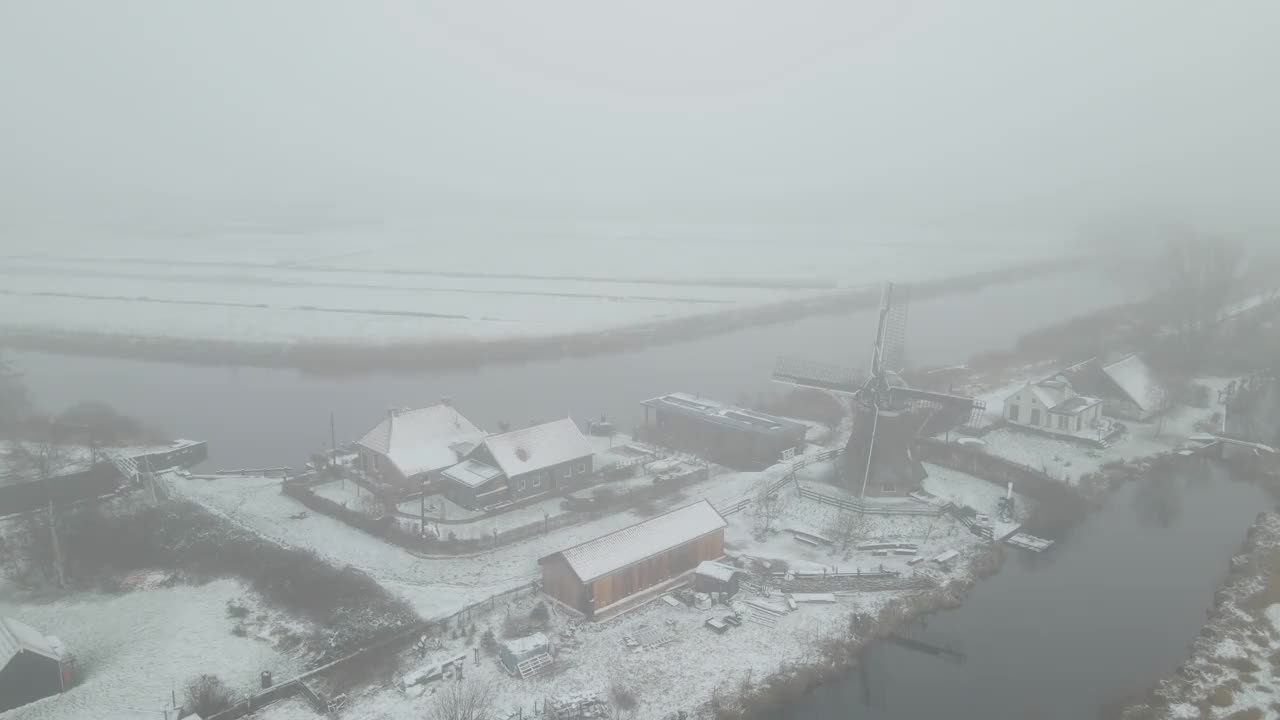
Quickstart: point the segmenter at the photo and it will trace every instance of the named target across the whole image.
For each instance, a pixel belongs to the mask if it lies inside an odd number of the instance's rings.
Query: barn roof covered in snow
[[[21,652],[28,651],[55,660],[60,660],[62,654],[59,643],[56,638],[46,637],[33,628],[12,618],[0,617],[0,668],[5,665]]]
[[[486,434],[450,405],[440,404],[415,410],[393,411],[359,441],[359,445],[387,457],[406,478],[423,473],[437,470],[454,465],[483,440]]]
[[[1104,371],[1127,396],[1145,412],[1157,411],[1165,399],[1168,392],[1158,380],[1149,366],[1137,355],[1129,355],[1128,357],[1104,367]]]
[[[707,501],[703,500],[567,549],[546,557],[562,556],[582,583],[587,583],[631,565],[702,537],[727,526],[727,522]]]
[[[508,477],[514,477],[593,455],[595,451],[570,417],[489,437],[483,443],[498,466]]]
[[[804,436],[808,429],[804,424],[776,416],[724,404],[711,399],[695,396],[688,393],[677,392],[643,401],[642,405],[709,423],[748,432],[771,435],[788,434]]]

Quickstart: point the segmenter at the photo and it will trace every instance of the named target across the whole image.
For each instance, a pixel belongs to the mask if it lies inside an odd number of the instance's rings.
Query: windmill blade
[[[796,358],[779,358],[771,379],[775,382],[851,396],[858,393],[867,379],[867,373],[862,370]]]
[[[910,294],[908,286],[889,284],[886,289],[882,319],[881,369],[896,372],[902,370],[905,362],[905,342],[909,308]]]
[[[957,394],[915,389],[907,387],[893,387],[889,389],[890,401],[896,406],[900,404],[928,404],[937,406],[946,410],[947,414],[957,418],[956,425],[971,424],[975,423],[985,411],[986,407],[985,401]]]

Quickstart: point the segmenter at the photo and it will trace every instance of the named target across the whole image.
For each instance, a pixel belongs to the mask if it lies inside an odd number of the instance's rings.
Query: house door
[[[1031,416],[1030,423],[1033,425],[1040,425],[1040,408],[1033,408],[1031,411]]]

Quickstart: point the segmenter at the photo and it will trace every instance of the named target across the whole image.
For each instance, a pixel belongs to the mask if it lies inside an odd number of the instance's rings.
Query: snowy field
[[[481,340],[542,336],[630,327],[823,296],[836,290],[890,280],[923,281],[1036,261],[1063,247],[1057,243],[1027,243],[1022,236],[965,246],[951,238],[908,238],[905,245],[891,246],[886,241],[805,234],[768,235],[749,227],[729,235],[698,229],[665,230],[651,235],[629,236],[607,229],[508,228],[489,235],[475,228],[439,226],[407,232],[325,233],[294,235],[243,233],[201,237],[60,238],[50,242],[17,242],[0,260],[0,315],[9,328],[261,342],[319,340],[337,342]]]
[[[304,661],[279,652],[261,638],[231,634],[236,622],[227,616],[227,602],[240,599],[249,591],[236,580],[219,580],[204,585],[146,589],[115,595],[84,593],[51,602],[19,602],[8,594],[0,602],[0,616],[14,617],[48,635],[57,636],[76,658],[82,680],[64,693],[0,714],[2,720],[97,720],[103,718],[162,718],[175,686],[180,704],[187,679],[206,672],[220,677],[239,694],[256,689],[260,671],[269,670],[278,678],[294,676],[304,669]]]

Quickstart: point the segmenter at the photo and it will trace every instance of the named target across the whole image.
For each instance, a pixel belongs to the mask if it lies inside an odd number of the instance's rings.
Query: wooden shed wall
[[[724,556],[724,532],[722,528],[700,538],[619,570],[592,582],[592,610],[599,610],[695,568],[701,561],[718,559]]]
[[[585,614],[591,613],[585,587],[579,580],[562,556],[555,555],[542,560],[543,591],[557,600]]]

